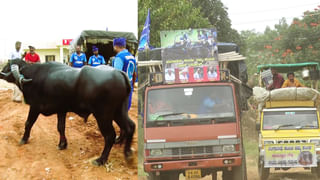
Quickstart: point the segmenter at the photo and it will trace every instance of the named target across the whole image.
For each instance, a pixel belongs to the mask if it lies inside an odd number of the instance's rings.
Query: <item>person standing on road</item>
[[[94,46],[93,47],[93,51],[94,55],[92,55],[89,59],[88,64],[94,67],[97,66],[101,65],[106,64],[105,61],[104,57],[98,54],[98,48]]]
[[[131,87],[131,91],[129,97],[128,106],[128,110],[130,110],[131,105],[132,95],[134,88],[134,83],[136,79],[136,61],[134,57],[126,48],[126,39],[122,37],[118,38],[116,38],[113,40],[113,44],[114,50],[117,54],[115,57],[113,65],[115,69],[121,70],[127,73],[127,74],[129,78]]]
[[[76,52],[73,53],[70,58],[69,65],[73,67],[79,68],[83,67],[86,63],[87,61],[86,56],[85,54],[81,52],[81,49],[79,45],[77,46],[76,47]]]
[[[40,58],[39,56],[35,51],[35,47],[30,45],[29,48],[29,53],[26,54],[25,59],[26,62],[31,64],[38,63],[40,62]]]
[[[271,69],[271,70],[273,77],[273,83],[267,86],[267,89],[270,90],[281,88],[284,82],[284,78],[274,69]]]
[[[25,57],[26,53],[23,53],[22,49],[21,51],[21,42],[19,41],[18,40],[15,44],[15,50],[10,53],[9,60],[18,59],[23,59]],[[22,102],[22,95],[23,97],[22,93],[16,85],[14,85],[13,88],[13,93],[12,100],[15,102]]]

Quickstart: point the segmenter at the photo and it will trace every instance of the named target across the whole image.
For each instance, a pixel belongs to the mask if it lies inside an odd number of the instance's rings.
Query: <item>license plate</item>
[[[193,179],[197,179],[201,178],[201,170],[199,169],[189,169],[191,170],[187,170],[185,171],[186,177],[186,179],[190,179],[188,180]]]

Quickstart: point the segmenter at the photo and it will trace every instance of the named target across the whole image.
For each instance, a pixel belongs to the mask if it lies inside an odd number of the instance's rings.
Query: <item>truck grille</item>
[[[150,154],[147,156],[150,158],[169,158],[173,160],[176,159],[188,159],[193,157],[202,158],[220,156],[223,154],[230,154],[239,153],[239,147],[240,139],[234,138],[230,138],[228,139],[219,139],[211,140],[193,141],[171,142],[148,143],[145,144],[145,149],[148,149]],[[231,145],[233,145],[235,149],[228,152],[229,149],[226,147]]]
[[[220,146],[204,146],[200,147],[192,147],[174,148],[172,150],[172,155],[176,156],[177,155],[197,155],[210,154],[222,152],[222,147]]]
[[[295,140],[289,139],[287,140],[277,140],[276,142],[277,144],[281,144],[296,143],[306,143],[309,141],[302,139]]]

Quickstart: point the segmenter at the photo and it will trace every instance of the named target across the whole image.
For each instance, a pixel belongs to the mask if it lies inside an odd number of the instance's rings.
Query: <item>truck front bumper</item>
[[[214,158],[207,159],[203,159],[183,160],[169,161],[149,162],[145,162],[144,165],[144,169],[146,172],[159,171],[170,171],[174,170],[193,169],[199,169],[216,168],[229,167],[236,166],[240,166],[242,162],[241,160],[241,156],[237,156],[235,157]],[[227,159],[228,163],[225,163]]]

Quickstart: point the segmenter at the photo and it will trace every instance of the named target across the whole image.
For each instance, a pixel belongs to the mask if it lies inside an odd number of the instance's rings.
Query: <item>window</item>
[[[47,62],[51,61],[55,61],[55,55],[46,55],[45,58],[46,63]]]
[[[147,127],[156,127],[159,123],[166,122],[170,123],[174,121],[178,121],[183,123],[187,121],[194,120],[204,120],[206,119],[210,121],[215,120],[215,123],[235,122],[235,109],[233,99],[233,92],[231,86],[213,85],[209,86],[198,86],[178,87],[158,89],[150,90],[147,97],[148,98],[147,115]]]

